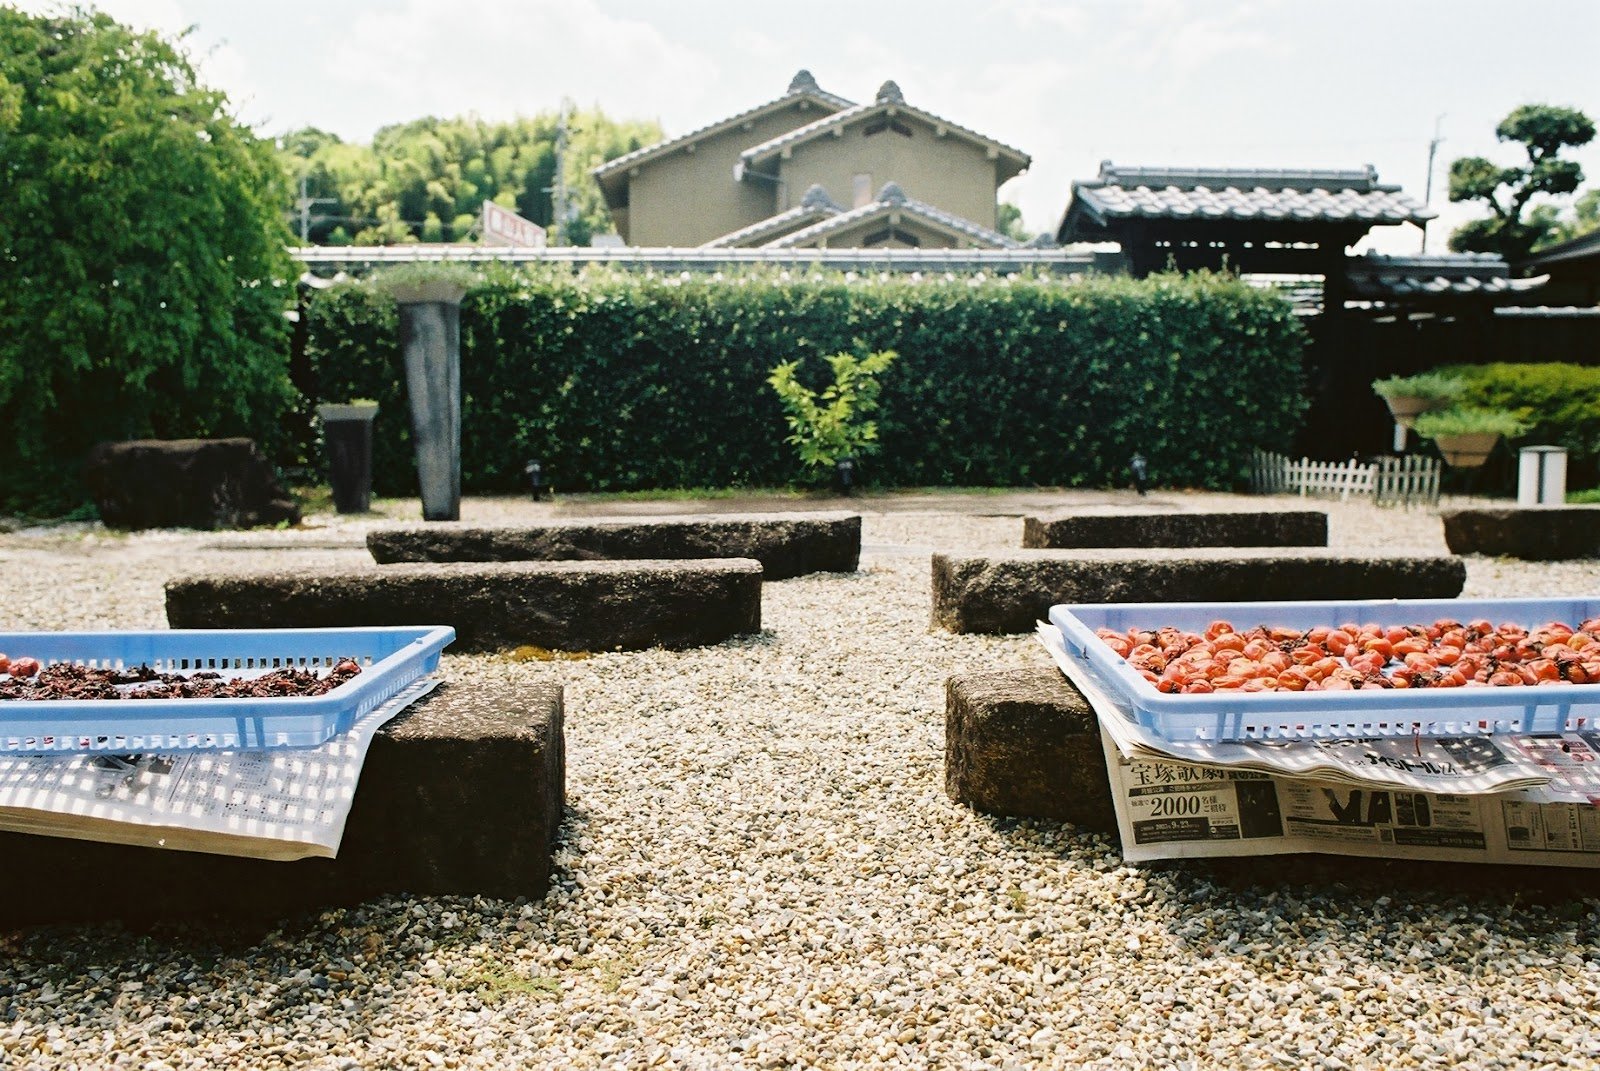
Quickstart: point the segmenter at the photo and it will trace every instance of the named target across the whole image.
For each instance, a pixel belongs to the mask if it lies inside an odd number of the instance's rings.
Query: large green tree
[[[11,476],[0,483],[0,508],[43,510],[83,501],[75,475],[87,447],[102,439],[248,434],[270,442],[289,397],[285,313],[293,277],[282,211],[287,189],[271,148],[230,117],[224,95],[200,85],[180,46],[155,34],[134,32],[103,14],[78,10],[38,17],[0,6],[0,259],[7,268],[0,296],[0,467]]]
[[[466,241],[474,235],[483,200],[494,201],[543,226],[553,225],[559,115],[546,113],[492,124],[475,116],[450,119],[424,118],[379,129],[370,146],[348,144],[323,131],[307,128],[279,138],[280,157],[296,186],[292,201],[307,198],[305,213],[294,212],[297,228],[303,219],[308,240],[316,244],[387,244],[417,241]],[[563,168],[569,212],[563,237],[570,244],[585,244],[592,234],[613,229],[590,168],[660,138],[659,128],[653,123],[612,121],[596,109],[569,115]]]
[[[1496,252],[1509,261],[1523,260],[1534,247],[1547,240],[1558,223],[1558,212],[1552,205],[1529,205],[1535,195],[1563,195],[1575,192],[1583,181],[1582,168],[1574,161],[1559,158],[1563,148],[1584,146],[1595,137],[1595,123],[1576,109],[1531,103],[1514,109],[1495,129],[1499,141],[1520,143],[1526,151],[1527,163],[1504,168],[1480,156],[1457,158],[1450,167],[1449,198],[1452,202],[1483,201],[1491,215],[1462,225],[1450,237],[1450,247],[1457,252]]]

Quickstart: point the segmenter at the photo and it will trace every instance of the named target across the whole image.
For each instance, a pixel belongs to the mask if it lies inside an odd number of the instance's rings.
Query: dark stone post
[[[466,289],[457,282],[438,282],[398,286],[393,293],[398,305],[401,342],[424,520],[458,520],[460,515],[460,337],[459,306]]]
[[[370,510],[372,475],[372,427],[378,408],[375,404],[321,404],[317,410],[323,426],[325,444],[329,461],[329,482],[337,512],[341,514],[364,513]]]

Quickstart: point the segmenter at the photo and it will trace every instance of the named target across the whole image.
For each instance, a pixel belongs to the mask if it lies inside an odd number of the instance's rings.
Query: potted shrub
[[[476,282],[476,273],[465,264],[444,262],[418,262],[387,269],[374,277],[372,287],[397,302],[409,408],[424,520],[458,520],[460,513],[460,301]]]
[[[1447,407],[1458,397],[1464,386],[1463,380],[1453,373],[1442,371],[1432,371],[1404,377],[1396,376],[1372,382],[1372,388],[1386,403],[1396,423],[1407,428],[1415,428],[1417,417],[1422,413]]]
[[[370,510],[372,476],[372,433],[373,421],[378,411],[378,403],[369,399],[355,399],[348,403],[318,405],[317,412],[322,423],[329,464],[329,481],[336,510],[339,514],[364,513]]]
[[[1422,413],[1417,417],[1416,428],[1419,435],[1432,440],[1446,463],[1453,467],[1474,468],[1483,465],[1502,437],[1513,437],[1524,433],[1528,427],[1511,412],[1473,407],[1452,407]]]

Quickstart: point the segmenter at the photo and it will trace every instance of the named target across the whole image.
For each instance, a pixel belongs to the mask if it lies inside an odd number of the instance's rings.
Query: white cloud
[[[353,129],[340,131],[347,136],[366,138],[377,125],[429,115],[453,116],[474,112],[493,119],[556,109],[564,94],[583,104],[599,101],[609,114],[652,118],[677,109],[683,100],[705,95],[716,80],[719,65],[693,47],[673,41],[645,22],[608,16],[590,0],[538,0],[513,6],[488,0],[409,0],[360,14],[327,54],[323,69],[312,75],[325,81],[332,93],[360,94],[367,100]]]

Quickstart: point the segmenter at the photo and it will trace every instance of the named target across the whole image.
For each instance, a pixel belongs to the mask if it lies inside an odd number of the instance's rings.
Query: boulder
[[[12,869],[0,888],[0,918],[15,924],[75,920],[156,920],[222,916],[273,919],[295,912],[346,905],[386,894],[540,897],[549,889],[553,848],[565,801],[564,711],[560,686],[509,682],[498,678],[449,680],[376,733],[362,771],[337,858],[283,862],[0,832],[0,848]]]
[[[1024,518],[1024,548],[1146,548],[1327,546],[1328,522],[1325,511],[1192,512],[1130,512],[1092,513]]]
[[[1540,506],[1446,510],[1441,512],[1446,542],[1452,553],[1510,557],[1528,560],[1545,561],[1600,557],[1600,506],[1554,506]]]
[[[768,581],[821,571],[854,572],[858,567],[861,544],[861,516],[845,513],[796,513],[736,516],[693,516],[619,520],[586,520],[526,526],[482,528],[439,525],[374,530],[367,535],[367,545],[376,562],[508,561],[578,559],[697,559],[739,557],[759,560]]]
[[[1182,557],[1152,558],[1131,550],[1024,551],[1003,557],[972,557],[937,553],[932,558],[933,623],[958,633],[1014,633],[1031,631],[1052,605],[1064,603],[1271,601],[1452,598],[1460,594],[1466,579],[1465,564],[1455,557],[1362,558],[1322,554],[1283,555],[1265,550],[1196,548]]]
[[[299,523],[300,511],[253,440],[246,438],[143,440],[98,444],[89,452],[83,478],[106,525],[129,530],[182,527],[208,530]]]
[[[1023,668],[966,674],[949,678],[946,685],[945,790],[952,800],[992,815],[1066,820],[1084,829],[1116,833],[1116,820],[1097,720],[1087,702],[1058,670]]]
[[[715,644],[736,635],[760,631],[761,563],[748,559],[715,559],[696,561],[580,561],[509,563],[433,563],[182,576],[166,583],[166,617],[173,628],[357,627],[379,623],[447,624],[457,629],[453,651],[499,650],[524,645],[569,651],[688,647]]]

